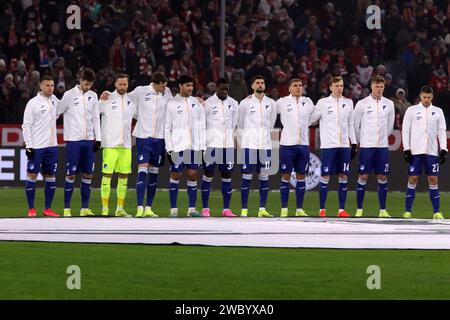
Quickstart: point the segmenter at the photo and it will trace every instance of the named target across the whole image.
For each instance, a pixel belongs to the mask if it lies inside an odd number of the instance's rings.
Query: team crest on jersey
[[[269,107],[269,105],[266,105],[265,108],[268,109]]]
[[[383,105],[385,106],[382,106],[383,110],[386,110],[384,109],[388,106]]]
[[[131,101],[127,101],[127,105],[130,105]]]
[[[232,109],[232,105],[229,104],[228,107],[229,111],[230,110]]]
[[[417,119],[417,120],[421,120],[422,118],[422,116],[418,116]]]
[[[305,102],[302,102],[302,106],[306,105],[305,104]]]
[[[435,114],[435,112],[432,112],[432,116],[436,115]]]
[[[322,164],[320,160],[315,154],[311,153],[310,152],[310,157],[308,165],[307,163],[305,182],[305,186],[306,190],[310,190],[313,189],[319,184],[320,180],[321,173],[321,169],[320,169]],[[293,168],[290,181],[291,185],[295,187],[297,182],[295,170]]]
[[[90,96],[88,96],[88,101],[90,101],[92,97]]]
[[[195,107],[195,103],[193,103],[192,106],[193,109]]]
[[[345,107],[346,104],[343,104],[342,107],[342,108],[346,108]]]

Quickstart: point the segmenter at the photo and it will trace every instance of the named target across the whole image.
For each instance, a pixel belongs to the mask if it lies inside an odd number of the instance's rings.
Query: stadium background
[[[250,93],[249,81],[255,74],[262,74],[266,79],[268,95],[275,99],[288,94],[287,83],[291,77],[300,77],[305,84],[305,94],[315,102],[320,98],[328,95],[328,81],[331,76],[340,75],[345,79],[345,96],[357,101],[369,94],[368,81],[373,74],[383,75],[387,81],[384,95],[394,101],[396,113],[395,129],[401,130],[403,114],[409,105],[417,103],[419,90],[422,85],[431,84],[436,92],[434,104],[442,108],[450,127],[448,106],[450,101],[448,51],[450,44],[449,24],[450,8],[445,0],[389,1],[373,1],[381,9],[381,30],[368,30],[365,19],[366,9],[372,1],[341,1],[335,3],[323,1],[263,0],[226,0],[225,76],[230,80],[230,96],[240,101]],[[176,80],[181,73],[188,73],[194,76],[197,82],[194,94],[205,99],[214,94],[214,82],[220,74],[220,26],[219,1],[186,0],[182,1],[156,0],[114,1],[7,1],[0,3],[0,99],[1,149],[22,147],[22,141],[18,131],[26,102],[37,93],[40,75],[49,74],[55,79],[55,93],[60,99],[64,92],[76,84],[81,67],[92,67],[97,73],[94,91],[114,90],[114,73],[125,72],[131,75],[130,91],[136,86],[149,84],[152,71],[163,71],[169,78],[168,85],[175,94],[178,90]],[[0,186],[21,186],[19,148],[13,152],[2,150],[2,166]],[[402,162],[398,131],[391,138],[391,190],[404,190],[406,164]],[[66,25],[66,7],[76,3],[81,9],[81,30],[67,30]],[[442,190],[450,190],[450,181],[444,168],[441,183]],[[158,182],[162,187],[166,187],[167,167]],[[271,176],[271,189],[277,189],[279,176]],[[58,182],[61,186],[64,171],[60,166]],[[351,181],[355,181],[356,172],[354,160]],[[312,140],[311,147],[317,154],[318,144]],[[369,190],[376,187],[375,181],[369,181]],[[94,179],[94,187],[98,186],[99,174]],[[423,190],[427,187],[422,182],[419,187]],[[240,179],[233,179],[236,188]],[[281,128],[279,119],[275,127]],[[61,151],[61,164],[65,154]],[[134,174],[129,184],[134,184]]]
[[[450,299],[449,268],[450,256],[443,250],[342,250],[181,246],[108,245],[60,243],[8,242],[0,241],[1,299],[312,299]],[[230,94],[240,101],[249,93],[248,79],[259,72],[265,76],[269,87],[266,93],[275,98],[287,94],[286,81],[297,75],[307,84],[306,93],[315,102],[327,94],[327,81],[331,75],[343,75],[346,81],[346,96],[356,100],[368,94],[367,81],[372,73],[383,74],[387,80],[385,95],[394,100],[396,108],[396,130],[400,130],[402,117],[406,108],[415,102],[420,85],[431,84],[437,92],[434,104],[442,107],[449,125],[448,51],[450,43],[448,28],[450,8],[445,0],[385,1],[344,1],[242,0],[227,0],[227,27],[226,74],[231,79]],[[124,71],[131,75],[131,89],[137,85],[147,84],[153,71],[164,71],[170,79],[169,86],[176,93],[176,76],[185,71],[195,76],[199,84],[196,94],[205,98],[212,94],[213,86],[208,84],[217,79],[220,61],[218,51],[218,1],[183,0],[75,1],[82,9],[82,30],[69,31],[65,27],[65,10],[71,1],[2,0],[0,4],[0,98],[1,152],[14,155],[1,157],[2,177],[12,174],[7,167],[12,164],[16,180],[20,175],[19,162],[27,159],[19,157],[21,137],[13,131],[19,129],[26,101],[37,93],[39,75],[50,74],[54,77],[58,97],[75,84],[81,66],[89,66],[97,72],[96,92],[113,89],[113,72]],[[21,185],[16,188],[2,188],[0,195],[0,214],[1,218],[25,216],[25,201],[22,182],[1,179],[1,186]],[[390,190],[403,189],[406,182],[406,165],[402,159],[401,148],[394,140],[393,145]],[[382,15],[381,30],[367,30],[364,19],[365,10],[371,4],[379,5]],[[66,268],[76,262],[83,271],[82,290],[68,290]],[[382,290],[367,290],[367,265],[378,264],[382,269]],[[431,218],[428,193],[417,193],[415,218]],[[403,208],[403,193],[392,193],[388,202],[390,213],[399,218]],[[368,217],[377,217],[378,204],[375,192],[367,192]],[[165,215],[168,211],[168,193],[158,192],[155,206]],[[316,212],[317,192],[307,192],[305,204],[307,212]],[[279,213],[279,194],[269,194],[269,212]],[[448,191],[448,171],[447,164],[442,169],[441,189]],[[220,212],[220,193],[213,191],[212,212]],[[93,190],[92,210],[100,212],[99,190]],[[57,211],[62,210],[62,194],[59,187],[54,201]],[[333,191],[330,195],[330,211],[337,210],[337,198]],[[134,195],[131,189],[127,201],[127,210],[134,210]],[[239,196],[233,196],[232,210],[240,210]],[[354,212],[354,192],[349,192],[348,207]],[[444,195],[441,200],[444,210],[450,207],[450,197]],[[250,206],[257,207],[257,193],[251,193]],[[179,193],[182,206],[187,203],[185,193]],[[79,207],[79,194],[74,193],[74,206]],[[275,177],[271,188],[277,190],[279,179]],[[317,314],[324,310],[322,304],[313,311]],[[40,189],[37,204],[43,203]],[[65,149],[60,148],[61,165]],[[394,218],[390,223],[404,223]],[[61,169],[57,181],[62,182]],[[163,176],[159,181],[165,188]]]

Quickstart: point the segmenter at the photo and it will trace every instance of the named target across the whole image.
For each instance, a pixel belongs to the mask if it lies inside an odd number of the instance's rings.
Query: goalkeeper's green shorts
[[[103,156],[102,169],[102,173],[111,174],[115,172],[118,173],[127,174],[131,173],[131,168],[132,158],[131,149],[123,147],[117,147],[113,148],[103,148]]]

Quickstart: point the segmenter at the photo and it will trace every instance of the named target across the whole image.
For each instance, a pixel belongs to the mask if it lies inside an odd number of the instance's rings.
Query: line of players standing
[[[93,70],[83,69],[79,84],[66,92],[60,101],[53,95],[54,83],[52,77],[42,76],[40,83],[40,91],[26,106],[22,128],[28,161],[27,168],[26,194],[28,203],[28,216],[36,216],[34,201],[37,174],[41,171],[45,180],[45,203],[44,216],[60,216],[51,209],[58,161],[56,131],[56,120],[62,114],[64,119],[64,139],[66,143],[66,178],[64,188],[64,216],[71,216],[70,206],[76,175],[81,172],[82,178],[80,187],[82,204],[80,216],[94,216],[89,204],[95,154],[101,147],[103,154],[101,192],[103,216],[109,215],[109,202],[111,179],[115,172],[118,176],[116,217],[132,217],[124,209],[128,177],[131,172],[131,135],[136,137],[138,168],[136,188],[138,206],[135,217],[159,217],[151,208],[156,192],[157,176],[167,154],[170,165],[169,195],[170,199],[170,217],[178,217],[177,197],[180,178],[186,172],[188,200],[188,217],[210,217],[209,197],[215,166],[220,170],[223,201],[222,217],[237,217],[230,209],[231,192],[231,175],[235,162],[235,134],[236,130],[243,156],[241,168],[241,216],[247,216],[250,184],[255,170],[258,175],[260,202],[257,217],[273,217],[266,209],[269,188],[268,181],[272,155],[271,130],[279,113],[283,127],[280,140],[281,200],[281,217],[288,217],[289,182],[292,170],[296,173],[296,216],[308,216],[302,207],[305,193],[305,178],[309,162],[309,126],[319,121],[321,158],[322,162],[319,192],[320,207],[319,216],[324,217],[330,176],[337,173],[339,181],[338,195],[339,205],[338,217],[350,217],[345,208],[350,160],[359,152],[359,173],[357,187],[357,217],[362,216],[366,182],[370,173],[376,173],[378,180],[379,217],[390,218],[386,210],[387,178],[389,171],[388,137],[393,129],[395,116],[393,102],[383,96],[385,79],[376,75],[371,81],[371,94],[353,106],[353,101],[342,96],[344,85],[342,77],[331,77],[329,85],[331,96],[320,99],[315,106],[309,97],[303,96],[302,80],[292,78],[289,83],[289,95],[276,101],[266,96],[264,78],[258,75],[251,80],[252,94],[238,104],[228,93],[227,79],[218,79],[216,93],[205,101],[192,96],[195,80],[187,74],[179,77],[179,93],[174,98],[166,86],[167,80],[164,74],[154,73],[150,85],[138,87],[128,94],[128,76],[122,73],[116,76],[114,92],[103,92],[98,100],[96,93],[91,90],[95,77]],[[410,218],[418,177],[424,170],[428,178],[430,198],[434,210],[433,219],[443,219],[440,209],[438,182],[439,165],[446,161],[447,153],[445,118],[441,109],[432,105],[433,89],[425,85],[420,92],[420,103],[407,109],[404,118],[402,136],[405,159],[409,164],[404,218]],[[198,173],[202,167],[204,172],[201,186],[202,212],[196,210]],[[133,119],[137,120],[135,128],[131,133]]]

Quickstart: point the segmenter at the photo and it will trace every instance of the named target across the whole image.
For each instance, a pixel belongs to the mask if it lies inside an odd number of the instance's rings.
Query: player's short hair
[[[303,84],[301,79],[297,78],[292,78],[288,83],[288,87],[291,87],[292,84],[297,82],[301,82],[299,83]]]
[[[152,82],[157,84],[166,83],[168,82],[168,80],[164,73],[160,72],[156,72],[152,74]]]
[[[53,77],[49,75],[44,75],[40,77],[40,83],[42,83],[44,81],[54,81]]]
[[[377,75],[371,78],[371,84],[376,83],[383,83],[384,85],[385,81],[384,77],[380,76],[381,75]]]
[[[193,77],[189,75],[185,74],[182,75],[181,74],[178,80],[178,83],[181,85],[183,85],[187,83],[192,83],[190,82],[194,83],[195,82]]]
[[[434,94],[434,91],[432,87],[427,85],[423,86],[421,89],[421,93]]]
[[[221,84],[229,84],[229,82],[226,78],[222,77],[218,79],[216,83],[217,87],[218,86]]]
[[[251,83],[252,84],[257,80],[263,80],[265,81],[264,77],[261,75],[257,75],[253,77],[252,76]]]
[[[83,80],[85,81],[94,82],[95,80],[95,74],[93,70],[89,68],[88,68],[81,70],[80,78],[83,82]]]
[[[122,79],[124,78],[128,80],[129,80],[129,76],[127,74],[121,73],[122,74],[117,74],[115,77],[115,81],[119,80],[117,79]]]
[[[341,76],[334,76],[330,78],[329,85],[330,87],[333,83],[337,83],[344,80],[343,79]]]

